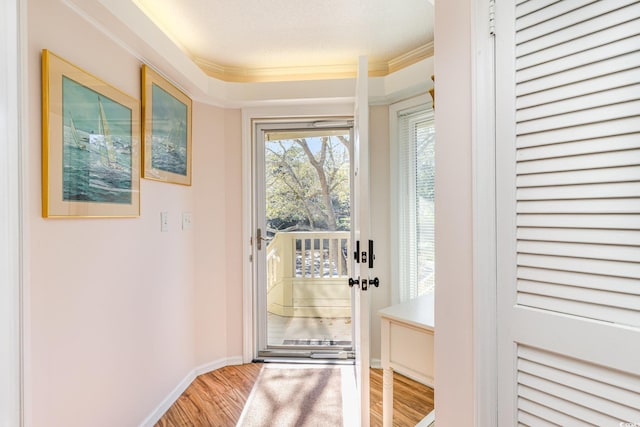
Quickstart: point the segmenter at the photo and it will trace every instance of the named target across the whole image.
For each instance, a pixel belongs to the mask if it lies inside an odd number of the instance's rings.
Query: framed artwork
[[[143,177],[149,179],[184,185],[191,185],[191,119],[192,103],[191,99],[150,67],[142,65],[142,110],[144,145],[143,150]]]
[[[42,53],[42,208],[43,217],[135,217],[140,215],[140,106],[139,101],[45,49]]]

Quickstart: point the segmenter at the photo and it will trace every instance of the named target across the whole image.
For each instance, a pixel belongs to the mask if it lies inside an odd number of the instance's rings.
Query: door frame
[[[308,130],[310,134],[316,131],[342,129],[350,134],[350,141],[353,141],[354,128],[352,117],[324,116],[315,116],[303,118],[292,118],[288,117],[269,119],[258,119],[253,122],[253,130],[254,138],[253,145],[254,157],[252,181],[254,188],[254,196],[252,207],[253,231],[262,228],[266,234],[266,188],[260,177],[265,176],[266,166],[265,150],[266,144],[264,134],[271,132],[301,131]],[[287,357],[293,353],[302,355],[308,352],[310,358],[314,351],[325,353],[345,351],[337,346],[328,346],[320,348],[306,349],[299,346],[293,346],[287,349],[269,349],[269,336],[266,285],[267,274],[266,253],[266,246],[263,251],[254,250],[252,259],[254,263],[255,279],[253,284],[254,300],[254,315],[256,319],[255,342],[257,347],[255,352],[260,358],[266,357],[258,353],[272,351],[273,355],[267,357]],[[334,121],[339,124],[320,128],[312,127],[313,123],[322,120]],[[353,196],[353,180],[351,180],[349,192],[351,201]],[[355,321],[350,328],[352,340],[355,334]],[[353,176],[353,161],[350,160],[350,165],[349,177]],[[353,158],[353,145],[349,150],[350,159]],[[353,297],[350,308],[353,317],[354,306]],[[351,231],[351,240],[353,240],[353,231]],[[353,211],[351,217],[353,221]],[[349,261],[353,264],[353,260]]]
[[[0,131],[8,144],[0,144],[0,161],[2,174],[0,178],[0,229],[4,238],[0,240],[0,303],[0,345],[9,350],[0,357],[0,378],[4,378],[5,384],[0,390],[0,424],[22,426],[25,422],[25,372],[24,336],[23,259],[24,175],[25,144],[27,131],[23,118],[26,117],[26,61],[25,49],[26,41],[26,6],[23,0],[4,1],[0,7],[3,31],[0,37],[0,55],[6,59],[0,68],[0,85],[7,94],[0,101],[4,108],[0,108],[0,120],[4,125]]]
[[[254,221],[254,209],[253,202],[256,196],[253,180],[253,172],[255,163],[254,152],[254,145],[256,140],[255,127],[255,122],[282,119],[296,120],[309,118],[338,117],[353,116],[353,99],[345,99],[334,100],[330,99],[323,102],[316,100],[303,100],[276,106],[259,106],[242,108],[242,196],[243,206],[242,221],[243,257],[243,363],[249,363],[257,356],[258,346],[258,319],[254,312],[254,306],[257,296],[254,291],[257,278],[257,270],[254,266],[253,259],[253,242],[256,225]]]
[[[497,287],[497,237],[496,220],[497,216],[496,179],[496,132],[495,123],[496,117],[495,42],[493,26],[495,0],[472,0],[469,6],[471,10],[470,32],[471,88],[471,127],[473,234],[473,331],[474,417],[476,426],[496,426],[498,417],[498,386]]]

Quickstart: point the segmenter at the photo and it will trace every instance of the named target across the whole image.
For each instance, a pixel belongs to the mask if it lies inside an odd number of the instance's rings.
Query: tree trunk
[[[337,223],[331,199],[331,195],[328,180],[324,168],[328,147],[328,137],[322,137],[322,146],[320,158],[319,160],[315,158],[308,145],[306,139],[297,139],[296,142],[302,147],[310,162],[316,171],[318,176],[322,194],[322,198],[325,208],[325,212],[327,220],[327,225],[329,230],[333,231],[337,230]]]

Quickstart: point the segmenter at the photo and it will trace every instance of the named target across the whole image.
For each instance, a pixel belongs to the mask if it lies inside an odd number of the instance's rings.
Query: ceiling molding
[[[357,70],[357,64],[330,65],[325,66],[279,67],[254,69],[221,65],[200,57],[192,57],[193,62],[209,76],[226,82],[249,83],[286,81],[321,80],[355,78]],[[369,64],[369,77],[383,77],[417,63],[427,58],[432,57],[434,53],[433,42],[428,43],[392,59],[387,62],[374,62]]]
[[[427,58],[434,56],[434,45],[433,41],[428,43],[390,60],[388,63],[388,69],[387,74],[393,73],[407,67]]]
[[[231,82],[209,76],[182,50],[177,46],[132,2],[119,0],[61,0],[76,14],[141,62],[153,67],[186,93],[195,101],[205,104],[225,108],[242,108],[264,106],[274,107],[283,105],[312,106],[336,104],[353,104],[355,91],[355,76],[344,78],[335,78],[310,80],[297,79],[262,81]],[[428,77],[434,74],[434,57],[419,60],[419,48],[415,55],[416,62],[410,66],[408,60],[400,61],[407,66],[396,72],[388,72],[388,62],[381,67],[370,67],[373,72],[384,72],[385,76],[374,76],[369,79],[369,104],[388,104],[421,93],[426,93],[433,84]],[[340,72],[348,73],[350,69],[347,65]],[[308,68],[318,75],[319,68]],[[329,74],[327,69],[321,69]]]

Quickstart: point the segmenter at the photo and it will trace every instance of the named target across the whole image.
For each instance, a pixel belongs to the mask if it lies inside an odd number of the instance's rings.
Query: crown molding
[[[356,78],[357,64],[349,64],[318,66],[304,66],[261,68],[246,68],[221,65],[212,61],[199,57],[192,57],[193,62],[209,76],[226,82],[249,83],[312,80],[325,80],[351,78]],[[384,77],[430,57],[434,55],[433,41],[421,46],[386,62],[374,62],[369,64],[369,77]]]
[[[388,63],[387,75],[396,72],[420,61],[434,56],[434,42],[429,42],[404,54],[392,59]]]
[[[344,65],[336,67],[307,67],[294,69],[276,69],[254,70],[253,74],[245,70],[215,65],[215,71],[223,74],[227,71],[233,71],[236,75],[244,73],[243,80],[219,76],[214,77],[207,73],[185,52],[171,40],[132,1],[112,0],[61,0],[64,4],[118,45],[145,64],[152,67],[181,89],[195,101],[205,104],[225,108],[242,108],[259,106],[312,105],[353,102],[355,79],[355,65]],[[433,75],[434,61],[433,56],[422,59],[429,51],[428,46],[419,48],[386,62],[369,64],[369,102],[373,105],[391,103],[421,93],[426,93],[433,83],[427,77]],[[393,72],[389,71],[390,63],[392,68],[405,67]]]

